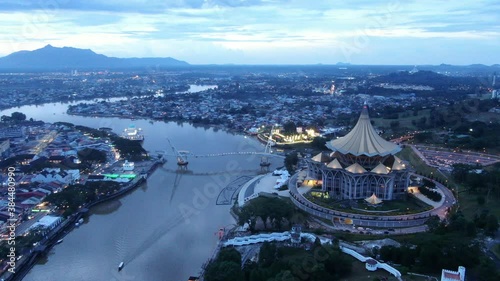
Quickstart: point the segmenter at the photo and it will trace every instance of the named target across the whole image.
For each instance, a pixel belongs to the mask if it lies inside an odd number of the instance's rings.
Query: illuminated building
[[[322,191],[327,192],[331,198],[344,199],[363,199],[374,195],[383,200],[390,200],[400,198],[406,193],[409,182],[409,171],[405,165],[395,154],[401,150],[397,144],[387,141],[378,135],[370,122],[367,106],[365,104],[356,125],[346,136],[329,141],[326,145],[332,152],[319,154],[308,160],[308,178],[321,181]]]
[[[124,129],[124,131],[122,135],[122,137],[130,140],[135,140],[142,141],[144,140],[144,136],[141,132],[141,130],[140,128],[136,128],[135,125],[131,124],[128,128]]]

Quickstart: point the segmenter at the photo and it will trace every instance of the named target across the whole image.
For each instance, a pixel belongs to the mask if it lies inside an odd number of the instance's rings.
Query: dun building
[[[395,154],[402,149],[397,144],[387,141],[378,135],[371,123],[368,112],[368,108],[365,104],[356,125],[346,136],[329,141],[326,145],[332,152],[318,154],[308,161],[308,176],[321,181],[323,191],[328,192],[330,197],[341,199],[363,199],[374,195],[383,200],[392,200],[402,197],[407,190],[409,182],[409,171],[405,165]]]

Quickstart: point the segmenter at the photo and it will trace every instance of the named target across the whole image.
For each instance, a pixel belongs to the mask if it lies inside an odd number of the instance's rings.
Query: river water
[[[67,235],[62,243],[54,247],[43,261],[33,267],[24,280],[33,281],[59,280],[64,281],[92,280],[99,281],[115,281],[135,280],[154,281],[185,280],[191,275],[197,275],[202,265],[212,253],[217,241],[216,233],[220,227],[232,227],[235,222],[229,213],[230,205],[215,205],[219,191],[232,181],[242,176],[255,176],[260,170],[260,157],[251,155],[237,156],[230,156],[203,158],[190,158],[187,172],[179,173],[173,156],[150,177],[145,185],[119,199],[101,204],[92,209],[84,224]],[[127,119],[72,116],[65,114],[68,104],[55,103],[36,106],[27,106],[1,111],[0,115],[9,115],[14,111],[23,112],[30,118],[47,122],[63,121],[96,128],[109,126],[115,133],[120,133],[133,122],[136,126],[142,129],[145,136],[144,148],[152,153],[158,150],[172,151],[165,139],[168,137],[179,150],[188,150],[195,154],[204,154],[243,151],[263,151],[265,146],[253,139],[206,127],[195,127],[186,123],[164,122],[152,122],[140,119],[132,121]],[[282,160],[271,158],[273,168],[282,165]],[[124,269],[118,273],[117,266],[122,261],[126,262]]]

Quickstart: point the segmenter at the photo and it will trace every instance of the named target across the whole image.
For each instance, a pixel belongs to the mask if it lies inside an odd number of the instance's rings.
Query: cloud
[[[346,53],[350,53],[349,60],[356,61],[360,58],[372,61],[392,60],[396,56],[383,50],[393,50],[412,42],[413,49],[399,50],[410,60],[409,52],[414,52],[417,58],[422,53],[435,53],[441,49],[428,43],[431,39],[451,49],[457,44],[473,47],[483,56],[482,63],[498,57],[486,54],[494,47],[500,48],[500,4],[495,1],[476,1],[468,3],[466,7],[455,1],[433,1],[429,0],[409,1],[334,0],[322,1],[280,0],[118,0],[98,1],[46,0],[34,1],[0,0],[0,24],[3,30],[0,39],[0,56],[22,49],[34,49],[50,43],[92,49],[113,56],[175,56],[191,62],[208,63],[240,63],[260,61],[285,61],[310,60],[310,63],[346,61]],[[454,59],[449,55],[442,58]]]

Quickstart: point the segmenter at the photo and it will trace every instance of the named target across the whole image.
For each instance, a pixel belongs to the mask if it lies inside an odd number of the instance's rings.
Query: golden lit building
[[[368,113],[368,108],[365,104],[356,125],[346,136],[329,141],[326,145],[332,152],[319,154],[308,160],[308,177],[321,181],[323,191],[328,193],[331,198],[346,199],[363,199],[374,195],[383,200],[390,200],[400,198],[406,193],[409,182],[409,171],[405,165],[395,154],[401,150],[400,145],[387,141],[377,134],[370,121]]]

